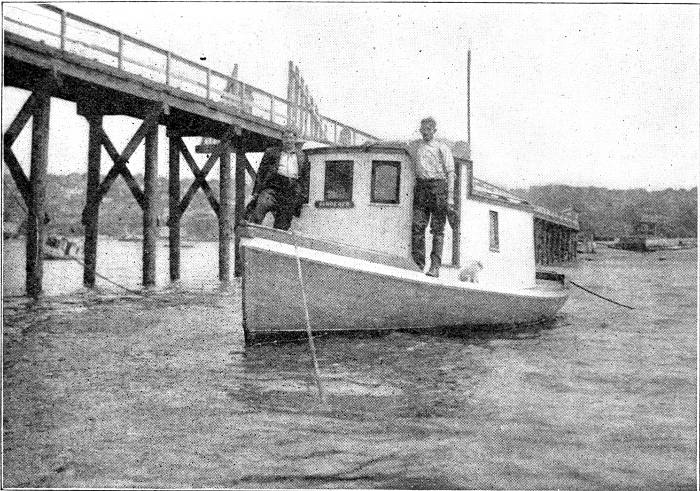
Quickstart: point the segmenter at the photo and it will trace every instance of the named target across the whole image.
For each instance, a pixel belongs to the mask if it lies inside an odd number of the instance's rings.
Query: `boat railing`
[[[485,194],[491,197],[519,204],[527,205],[531,204],[526,199],[519,196],[504,188],[500,187],[478,178],[473,177],[473,191],[478,193]]]
[[[530,203],[524,198],[511,191],[475,177],[473,179],[473,189],[478,193],[485,194],[494,198],[520,204],[529,204],[534,210],[535,216],[539,218],[557,223],[578,230],[579,226],[579,214],[572,209],[557,211],[538,205]]]
[[[281,126],[294,126],[303,138],[331,144],[340,143],[360,144],[378,140],[375,136],[311,110],[198,63],[119,31],[51,5],[23,3],[3,6],[4,29],[50,47],[122,70],[168,87],[184,91]]]

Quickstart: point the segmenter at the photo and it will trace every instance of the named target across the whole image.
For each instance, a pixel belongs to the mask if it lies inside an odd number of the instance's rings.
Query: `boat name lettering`
[[[318,208],[353,208],[355,204],[351,201],[316,201],[314,205]]]

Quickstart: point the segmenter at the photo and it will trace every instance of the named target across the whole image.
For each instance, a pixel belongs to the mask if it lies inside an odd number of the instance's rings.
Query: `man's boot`
[[[431,265],[429,270],[426,274],[432,277],[439,277],[439,271],[441,264],[441,259],[443,247],[444,239],[444,235],[434,235],[433,238],[432,249],[430,259],[431,257]]]
[[[421,271],[425,268],[425,229],[421,232],[417,230],[412,230],[412,256],[415,263],[417,264]]]

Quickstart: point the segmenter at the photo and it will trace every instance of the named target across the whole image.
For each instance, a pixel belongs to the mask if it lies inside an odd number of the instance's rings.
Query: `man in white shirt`
[[[412,230],[412,253],[414,261],[422,270],[425,265],[425,231],[429,220],[431,224],[431,233],[433,237],[430,268],[426,274],[435,277],[439,277],[444,239],[444,227],[448,213],[454,213],[454,183],[455,179],[453,155],[449,147],[433,138],[436,131],[436,122],[431,116],[421,120],[420,132],[423,138],[409,143],[408,149],[415,166],[416,180],[414,190]]]
[[[304,153],[296,147],[297,134],[293,129],[286,129],[282,136],[282,146],[271,147],[267,149],[261,161],[257,174],[252,199],[247,208],[246,219],[254,223],[261,224],[268,212],[272,212],[274,217],[274,227],[279,229],[286,230],[290,228],[293,216],[299,216],[302,204],[308,201],[309,163]]]

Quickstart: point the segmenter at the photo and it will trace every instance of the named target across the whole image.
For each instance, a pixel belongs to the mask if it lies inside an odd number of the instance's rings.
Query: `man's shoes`
[[[432,248],[430,259],[431,259],[431,265],[429,271],[425,274],[428,276],[435,277],[439,277],[439,271],[441,264],[441,259],[443,247],[444,240],[444,236],[440,235],[433,235]]]
[[[432,277],[439,277],[439,273],[440,265],[439,263],[432,262],[431,265],[430,269],[426,272],[426,275]]]

